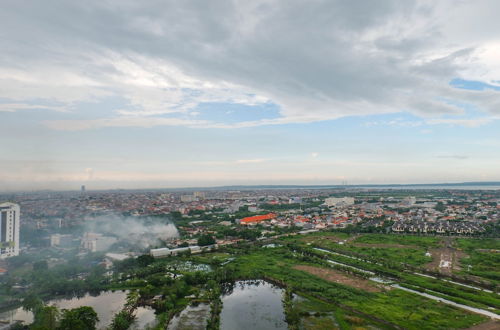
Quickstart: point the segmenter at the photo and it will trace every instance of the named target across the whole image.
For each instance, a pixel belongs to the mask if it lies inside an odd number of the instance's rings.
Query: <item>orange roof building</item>
[[[248,217],[244,218],[240,220],[240,224],[244,225],[248,224],[259,223],[263,221],[270,220],[276,218],[276,214],[272,213],[271,213],[264,215],[260,215]]]

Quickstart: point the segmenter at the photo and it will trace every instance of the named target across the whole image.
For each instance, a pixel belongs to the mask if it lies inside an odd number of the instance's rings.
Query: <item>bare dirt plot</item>
[[[468,255],[462,251],[458,250],[456,250],[454,251],[453,266],[453,271],[459,271],[462,269],[460,261],[463,257],[464,258],[468,257]]]
[[[441,247],[436,249],[433,249],[429,251],[432,255],[433,261],[429,263],[424,267],[429,270],[438,271],[443,274],[451,275],[453,271],[457,271],[461,270],[460,263],[460,259],[467,255],[463,252],[454,248],[455,242],[452,238],[447,237],[442,239],[440,243]]]
[[[431,262],[426,265],[426,269],[434,271],[438,271],[443,274],[451,275],[452,272],[454,251],[450,248],[442,247],[444,248],[433,249],[429,251],[433,259]]]
[[[370,292],[379,292],[381,291],[379,287],[367,280],[360,278],[350,277],[340,272],[335,270],[317,267],[304,265],[297,265],[293,269],[301,270],[319,277],[328,281],[337,283],[349,286]]]

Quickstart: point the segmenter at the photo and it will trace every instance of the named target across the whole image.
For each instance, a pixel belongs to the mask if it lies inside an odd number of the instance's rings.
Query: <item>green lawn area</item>
[[[386,292],[372,293],[367,292],[324,280],[311,274],[293,269],[294,264],[311,264],[307,261],[299,259],[300,255],[294,255],[284,247],[282,248],[256,250],[248,254],[238,256],[232,265],[240,278],[260,278],[265,277],[284,282],[300,295],[309,295],[328,300],[333,306],[342,304],[353,308],[364,313],[393,323],[408,329],[450,329],[465,328],[483,322],[486,318],[476,314],[469,313],[451,306],[436,302],[414,294],[395,289]]]
[[[346,244],[339,244],[334,240],[329,239],[329,235],[310,235],[300,239],[300,241],[317,245],[326,249],[340,250],[364,255],[379,259],[385,259],[394,262],[404,263],[416,266],[424,265],[432,261],[432,257],[424,256],[428,250],[427,246],[437,246],[438,240],[434,238],[421,240],[424,237],[416,237],[410,236],[408,243],[403,236],[383,235],[378,235],[368,234],[359,237],[353,241]],[[356,246],[357,243],[364,244],[395,244],[407,246],[407,248],[401,247],[369,246],[371,247],[360,246]],[[341,233],[347,236],[343,236],[347,238],[349,234]],[[417,240],[419,245],[414,244]],[[384,237],[385,241],[381,238]]]
[[[485,278],[496,283],[500,283],[500,253],[490,253],[486,252],[470,251],[468,257],[461,258],[460,260],[462,267],[461,273],[469,274]]]
[[[473,275],[484,278],[496,284],[500,284],[500,252],[488,251],[486,250],[500,250],[500,239],[466,239],[460,238],[456,240],[456,246],[461,249],[467,256],[460,259],[462,269],[460,273]]]
[[[458,247],[462,249],[466,252],[468,252],[477,249],[489,249],[500,250],[500,239],[469,239],[460,238],[456,239],[457,248]]]
[[[417,246],[423,248],[435,248],[439,246],[440,238],[438,237],[421,236],[399,235],[393,234],[389,235],[377,234],[364,234],[359,237],[353,241],[353,243],[376,244],[391,244],[408,245],[412,245]]]
[[[309,316],[302,319],[302,323],[303,329],[308,330],[330,330],[339,329],[339,327],[332,316],[318,316],[320,317],[313,316]]]
[[[379,248],[357,247],[349,245],[345,247],[346,250],[350,250],[354,252],[370,256],[376,258],[387,259],[416,266],[420,266],[428,263],[432,261],[432,257],[425,256],[426,249],[412,249],[390,248]]]

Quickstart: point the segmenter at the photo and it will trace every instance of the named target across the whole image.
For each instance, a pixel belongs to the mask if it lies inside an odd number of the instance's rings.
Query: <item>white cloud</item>
[[[457,91],[447,85],[454,77],[473,78],[492,81],[500,74],[499,42],[491,31],[500,29],[500,23],[491,16],[493,1],[440,2],[387,0],[373,3],[318,1],[312,4],[299,1],[211,2],[209,7],[203,2],[136,3],[127,1],[91,1],[83,3],[54,3],[50,1],[40,3],[5,3],[0,26],[7,34],[0,62],[0,97],[12,100],[49,99],[69,104],[99,100],[111,96],[124,98],[128,106],[115,111],[111,119],[108,113],[76,126],[82,128],[135,125],[129,118],[188,112],[201,103],[220,102],[253,105],[271,102],[279,105],[282,119],[242,122],[240,127],[330,120],[345,116],[409,111],[423,117],[433,117],[445,114],[460,114],[463,110],[445,100],[468,101],[486,112],[499,112],[499,92]],[[490,30],[476,29],[463,33],[463,23],[458,24],[459,18],[466,18],[467,27],[483,24],[483,17],[467,14],[471,11],[482,13]],[[178,120],[175,124],[192,126],[193,122]],[[173,120],[161,120],[162,125],[172,125]],[[221,123],[212,123],[214,128],[229,126]],[[112,25],[110,33],[101,32]],[[22,41],[31,39],[29,47]]]
[[[0,104],[0,112],[15,112],[21,110],[39,110],[37,109],[50,110],[60,112],[66,112],[67,110],[65,107],[57,106],[38,105],[34,104],[14,103],[3,103],[5,104]]]
[[[247,164],[262,163],[268,160],[264,159],[242,159],[235,162],[238,164]]]
[[[455,126],[461,126],[468,127],[472,128],[481,126],[489,123],[493,121],[493,119],[489,118],[476,118],[474,119],[432,119],[427,121],[428,124],[432,125],[445,124]]]

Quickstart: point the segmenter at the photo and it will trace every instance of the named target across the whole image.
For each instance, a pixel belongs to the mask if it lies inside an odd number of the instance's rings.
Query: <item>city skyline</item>
[[[8,1],[0,4],[0,51],[0,191],[51,189],[58,190],[156,188],[275,184],[389,184],[500,181],[500,122],[500,23],[496,16],[500,6],[496,1],[385,1],[369,2],[231,1],[141,2],[109,0],[78,3]]]

